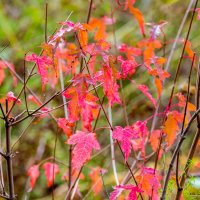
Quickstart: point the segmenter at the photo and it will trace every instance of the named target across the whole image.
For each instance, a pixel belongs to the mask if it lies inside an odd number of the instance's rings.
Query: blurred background
[[[30,52],[34,52],[38,54],[41,50],[40,45],[45,41],[45,4],[48,3],[47,24],[47,32],[49,37],[59,26],[59,22],[65,21],[70,14],[70,20],[74,22],[86,22],[89,4],[90,0],[51,0],[47,1],[41,0],[0,0],[0,58],[14,64],[16,73],[23,78],[23,61],[25,53]],[[68,159],[68,146],[64,143],[66,139],[64,135],[58,130],[54,121],[50,117],[33,122],[29,119],[12,130],[12,138],[13,144],[30,122],[30,126],[20,141],[18,141],[14,147],[15,156],[14,161],[15,189],[19,196],[19,199],[30,199],[45,200],[52,199],[51,194],[51,188],[47,189],[45,177],[42,171],[40,176],[33,191],[28,193],[28,186],[27,169],[32,165],[40,161],[53,155],[56,133],[60,134],[59,136],[56,153],[56,158],[61,162],[60,166],[61,172],[56,178],[55,185],[55,191],[56,199],[63,199],[67,189],[67,184],[63,177],[67,167]],[[144,16],[146,23],[158,23],[163,20],[169,22],[163,29],[165,34],[166,46],[166,55],[168,55],[171,48],[181,22],[190,1],[172,0],[141,0],[136,2],[135,6],[141,10]],[[114,0],[94,0],[91,17],[111,16],[111,6],[116,20],[115,29],[117,44],[126,43],[130,45],[135,45],[138,40],[142,39],[138,25],[136,21],[132,15],[120,9]],[[83,172],[84,176],[83,180],[80,180],[80,194],[83,196],[87,195],[87,199],[106,199],[104,191],[101,195],[94,196],[94,192],[88,191],[92,183],[89,174],[93,165],[98,165],[108,170],[104,179],[108,191],[111,191],[114,180],[110,166],[110,158],[105,156],[110,153],[109,148],[100,155],[98,155],[88,163]],[[151,102],[147,102],[143,95],[140,92],[132,91],[132,83],[124,81],[124,93],[126,97],[127,110],[130,123],[147,118],[152,113],[153,109]],[[7,69],[5,81],[0,85],[0,98],[4,97],[8,91],[12,91],[16,94],[20,91],[22,84],[20,81],[14,86],[9,72]],[[199,53],[200,37],[199,21],[196,20],[196,15],[189,39],[195,52]],[[45,90],[45,92],[41,92],[40,78],[32,78],[28,84],[31,89],[38,94],[39,98],[43,101],[50,96],[56,91]],[[184,60],[181,71],[176,90],[186,92],[187,84],[187,75],[190,64],[189,60]],[[173,79],[182,48],[182,43],[179,43],[172,60],[169,70]],[[125,122],[123,115],[123,111],[119,106],[115,106],[113,111],[114,119],[113,124],[124,126]],[[147,76],[139,71],[133,76],[137,77],[137,83],[152,84],[152,80]],[[115,155],[119,160],[118,166],[119,176],[124,177],[125,167],[120,152]],[[165,106],[171,87],[171,80],[166,82],[165,90],[161,105]],[[107,129],[98,138],[102,147],[106,147],[109,143],[103,134],[109,134]],[[188,29],[189,21],[191,17],[190,13],[181,34],[181,38],[185,38]],[[192,81],[193,90],[191,90],[190,101],[194,102],[194,91],[196,71],[194,69]],[[4,148],[4,131],[1,121],[1,140],[2,148]],[[64,113],[60,110],[53,113],[56,117],[63,117]],[[108,40],[113,42],[113,36],[111,28],[108,32]],[[105,125],[105,120],[102,118],[99,122],[99,127]],[[159,50],[158,55],[162,56],[164,50]],[[52,105],[57,104],[62,99],[57,99]],[[146,25],[146,31],[148,36],[150,29]],[[191,141],[190,141],[185,144],[187,150]]]

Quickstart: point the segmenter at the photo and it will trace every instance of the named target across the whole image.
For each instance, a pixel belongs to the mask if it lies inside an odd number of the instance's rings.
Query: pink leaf
[[[73,150],[73,154],[72,163],[74,168],[79,169],[80,169],[85,162],[90,159],[91,153],[92,155],[92,149],[100,150],[100,146],[98,142],[95,137],[95,133],[89,132],[91,133],[86,133],[82,131],[77,131],[76,134],[72,135],[69,139],[67,144],[71,144],[75,145],[74,149]]]
[[[35,183],[39,176],[39,165],[34,165],[28,169],[28,173],[27,173],[30,178],[30,181],[31,191],[34,187]]]
[[[122,193],[123,189],[122,188],[118,188],[118,186],[113,187],[114,191],[112,192],[111,193],[109,199],[112,200],[116,200],[118,196]]]
[[[121,70],[122,78],[126,78],[128,76],[126,75],[130,75],[134,74],[136,66],[137,68],[138,66],[138,65],[134,59],[132,60],[123,60],[123,59],[120,55],[118,58],[118,61],[122,62],[121,63]]]
[[[139,85],[137,86],[140,91],[146,96],[148,97],[151,102],[152,102],[155,107],[156,107],[156,101],[155,100],[149,92],[149,88],[145,85]]]
[[[114,103],[118,103],[121,104],[121,99],[120,101],[119,93],[118,91],[119,87],[115,79],[116,79],[117,74],[111,67],[106,65],[107,66],[104,66],[102,70],[98,71],[95,76],[95,79],[103,83],[103,86],[104,92],[108,99],[110,104],[113,105]]]
[[[7,93],[7,100],[10,102],[15,102],[16,101],[19,105],[21,102],[21,100],[16,98],[14,95],[15,94],[11,91]]]
[[[138,139],[132,140],[132,144],[133,144],[132,146],[135,151],[140,150],[142,154],[143,157],[145,157],[145,142],[144,142],[148,134],[148,130],[146,124],[148,123],[145,121],[136,121],[132,126],[133,130],[134,130],[138,137]]]
[[[139,188],[140,187],[134,186],[130,184],[131,185],[124,185],[126,186],[119,185],[114,187],[114,191],[110,194],[110,198],[108,199],[112,200],[116,200],[119,195],[120,195],[122,191],[126,190],[130,191],[128,196],[127,200],[137,200],[137,193],[141,193],[144,191]]]
[[[53,44],[54,44],[55,40],[57,42],[59,42],[59,41],[64,35],[67,31],[67,29],[62,27],[50,38],[50,42],[48,43]]]
[[[121,147],[125,157],[125,161],[127,161],[128,158],[131,151],[131,141],[133,138],[137,138],[137,135],[133,128],[128,126],[124,128],[120,127],[121,126],[116,126],[114,131],[113,132],[113,139],[117,139],[121,144]]]
[[[50,162],[46,162],[43,166],[43,168],[45,171],[45,175],[47,179],[47,186],[50,187],[53,185],[53,182],[55,178],[55,175],[60,172],[58,165]]]
[[[32,54],[28,56],[26,56],[25,60],[28,61],[36,63],[38,67],[38,72],[41,78],[42,82],[42,88],[44,89],[45,84],[48,82],[48,77],[47,79],[48,73],[48,69],[47,71],[48,64],[49,66],[52,62],[50,58],[45,56],[37,56],[36,54]]]
[[[84,30],[86,29],[84,29],[82,24],[78,22],[76,23],[74,23],[70,21],[67,21],[59,23],[63,25],[63,26],[67,26],[68,28],[65,30],[68,32],[73,31]]]
[[[141,49],[134,47],[128,46],[125,44],[121,44],[118,48],[119,51],[125,53],[126,53],[128,59],[130,59],[134,57],[135,56],[141,56],[142,54],[142,53]]]

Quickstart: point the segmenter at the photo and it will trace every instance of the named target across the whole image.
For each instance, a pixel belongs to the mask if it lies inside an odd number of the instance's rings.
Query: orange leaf
[[[179,102],[178,101],[178,106],[183,107],[185,107],[186,104],[186,100],[185,96],[181,93],[177,93],[176,96],[178,98]],[[193,104],[189,102],[187,104],[187,110],[190,111],[196,111],[196,106]]]
[[[141,11],[138,9],[131,6],[129,6],[129,10],[131,14],[133,14],[136,19],[137,20],[140,27],[141,32],[143,35],[144,37],[145,35],[144,22],[144,18]]]
[[[96,196],[102,189],[102,185],[103,186],[101,178],[100,173],[101,168],[99,167],[95,167],[97,168],[93,168],[90,173],[89,175],[91,179],[92,183],[91,182],[92,188],[92,189]]]
[[[161,131],[159,130],[154,130],[151,134],[150,139],[149,140],[152,148],[154,152],[156,152],[158,147],[160,135]]]
[[[196,106],[193,104],[189,102],[187,104],[187,109],[190,111],[196,111]]]
[[[78,33],[78,35],[81,47],[83,48],[87,46],[88,42],[88,32],[85,30],[80,30]]]
[[[158,98],[160,98],[162,91],[162,82],[159,78],[155,77],[154,82],[156,86],[157,90]]]
[[[142,166],[140,175],[136,176],[136,180],[138,181],[138,186],[144,191],[144,195],[145,194],[152,197],[151,199],[154,200],[159,199],[158,196],[158,191],[160,188],[160,183],[161,177],[153,168],[149,168],[143,167]]]
[[[191,48],[191,43],[192,42],[188,41],[187,40],[185,50],[189,56],[192,61],[194,54],[194,53],[192,49]]]
[[[94,37],[95,40],[98,41],[102,39],[103,40],[105,40],[106,36],[105,27],[105,25],[102,19],[99,19],[93,18],[90,20],[89,27],[93,29],[93,30],[96,29],[97,29]]]
[[[166,119],[164,126],[163,131],[166,135],[166,141],[168,144],[168,146],[174,145],[173,144],[176,138],[176,135],[179,129],[178,123],[176,117],[173,112],[170,112],[167,117],[167,121]]]
[[[166,58],[160,57],[158,59],[157,57],[156,63],[159,65],[161,65],[165,63],[166,62]]]
[[[200,168],[200,162],[198,162],[195,166],[199,168]]]
[[[80,109],[78,103],[78,96],[76,90],[76,89],[77,88],[73,87],[68,89],[62,94],[68,99],[70,98],[71,99],[68,105],[69,115],[71,120],[73,121],[77,121],[79,118]]]
[[[63,128],[63,130],[66,135],[66,136],[70,137],[72,133],[73,129],[73,128],[75,125],[76,124],[72,121],[68,120],[64,118],[58,118],[57,120],[58,128],[59,126],[62,130]]]

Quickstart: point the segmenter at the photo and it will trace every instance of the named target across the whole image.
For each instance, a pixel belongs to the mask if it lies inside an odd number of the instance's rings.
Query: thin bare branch
[[[187,178],[190,167],[190,164],[193,157],[198,144],[198,143],[200,136],[200,117],[198,114],[197,119],[197,130],[191,146],[186,163],[184,169],[184,170],[181,176],[180,185],[179,189],[178,190],[177,189],[176,200],[179,200],[181,196],[186,179]],[[199,61],[197,74],[196,89],[196,108],[199,108],[200,96],[200,59]]]
[[[166,177],[165,177],[163,189],[161,200],[165,200],[165,198],[167,187],[169,180],[171,172],[173,168],[174,163],[177,155],[182,145],[184,140],[185,140],[186,134],[188,133],[189,129],[191,126],[193,122],[199,114],[200,112],[200,108],[198,108],[198,109],[192,116],[183,132],[177,144],[174,152],[172,156],[172,157],[167,173]]]

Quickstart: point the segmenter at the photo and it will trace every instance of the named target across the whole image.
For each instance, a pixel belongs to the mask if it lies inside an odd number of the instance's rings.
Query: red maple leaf
[[[145,142],[144,142],[148,134],[148,130],[146,125],[147,123],[147,121],[136,121],[132,126],[133,129],[138,136],[139,137],[133,140],[132,141],[132,146],[135,151],[140,150],[142,154],[143,157],[145,157]]]
[[[95,137],[95,133],[89,132],[91,133],[86,133],[82,131],[77,131],[76,134],[73,135],[69,138],[68,143],[69,144],[75,145],[75,146],[73,150],[73,154],[72,163],[74,168],[79,169],[80,169],[85,162],[90,159],[91,154],[93,149],[99,150],[100,148],[100,146],[98,142]]]
[[[113,67],[111,68],[110,66],[106,65],[102,68],[102,69],[95,74],[95,79],[103,83],[103,86],[104,92],[108,99],[110,104],[113,105],[114,103],[118,103],[121,104],[121,99],[120,101],[119,93],[118,91],[119,87],[116,81],[117,74]]]
[[[39,176],[39,165],[34,165],[28,169],[28,173],[27,173],[30,178],[30,183],[31,191],[34,187],[35,183]]]
[[[45,169],[45,175],[47,179],[47,186],[50,187],[51,187],[55,178],[55,175],[60,172],[58,165],[54,163],[48,162],[46,162],[43,166],[44,171]]]
[[[122,62],[121,63],[121,74],[122,78],[126,78],[128,76],[126,75],[131,75],[135,73],[136,66],[137,68],[138,66],[138,65],[136,61],[135,60],[135,59],[128,60],[124,60],[120,55],[118,58],[118,61]]]
[[[67,99],[71,99],[68,105],[69,115],[70,120],[74,122],[78,120],[80,120],[79,119],[81,115],[83,126],[83,128],[89,130],[87,131],[91,131],[92,126],[91,125],[92,122],[97,115],[98,108],[98,104],[95,102],[99,99],[87,91],[89,90],[88,89],[89,84],[90,84],[94,85],[95,83],[93,79],[87,74],[80,74],[78,75],[72,79],[73,85],[74,86],[66,90],[63,94]]]
[[[149,92],[149,88],[145,85],[138,85],[137,87],[144,95],[148,97],[151,102],[152,102],[155,107],[156,107],[156,101],[155,100]]]
[[[138,137],[137,134],[132,127],[128,126],[124,128],[120,127],[121,126],[116,126],[114,131],[113,132],[113,139],[117,139],[121,144],[121,147],[125,157],[125,161],[127,160],[131,151],[132,145],[131,140]]]
[[[109,198],[111,200],[116,200],[119,195],[125,190],[126,190],[130,191],[128,196],[127,200],[135,200],[139,199],[137,197],[137,193],[141,193],[144,191],[137,186],[131,185],[132,184],[128,185],[120,185],[113,187],[114,189],[113,193],[112,191]]]
[[[33,54],[26,56],[25,60],[28,61],[36,63],[38,67],[38,72],[41,78],[42,82],[42,89],[44,89],[44,87],[48,80],[48,68],[47,70],[48,64],[49,66],[52,62],[50,58],[45,56],[37,56],[36,54]]]
[[[89,131],[93,130],[92,129],[92,125],[91,124],[96,117],[97,119],[99,109],[99,105],[95,102],[99,99],[98,98],[90,93],[89,92],[86,96],[85,100],[84,98],[84,103],[81,109],[82,120],[83,124],[83,128]]]
[[[125,53],[127,58],[129,59],[127,60],[131,60],[133,57],[137,56],[141,56],[142,54],[142,53],[141,49],[135,47],[129,46],[127,46],[127,45],[123,43],[124,44],[121,44],[118,48],[119,51]]]

